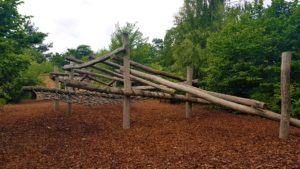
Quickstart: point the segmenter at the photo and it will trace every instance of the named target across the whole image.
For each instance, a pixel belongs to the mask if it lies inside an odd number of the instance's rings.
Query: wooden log
[[[109,75],[115,76],[116,77],[123,78],[123,75],[107,69],[94,65],[90,67],[94,68],[96,70],[100,71]],[[81,64],[84,63],[86,63],[81,60],[77,59],[73,57],[67,57],[66,59],[73,62]]]
[[[130,74],[130,78],[136,81],[140,82],[144,84],[149,85],[158,89],[165,92],[170,93],[175,93],[175,90],[168,88],[165,86],[156,84],[150,81],[148,81],[144,79],[131,75]],[[107,61],[104,61],[106,62],[102,62],[105,64],[112,67],[116,68],[121,71],[123,70],[123,67],[115,63]]]
[[[173,95],[170,94],[159,92],[146,91],[138,90],[132,90],[131,96],[137,96],[154,98],[163,99],[175,99],[179,101],[190,101],[196,103],[204,104],[208,104],[211,103],[207,101],[199,98],[195,98],[193,97],[189,99],[187,99],[185,95],[171,94]],[[125,91],[124,90],[119,88],[101,87],[96,87],[91,85],[87,83],[79,82],[74,80],[59,78],[59,81],[69,86],[81,89],[103,93],[116,94],[121,95],[125,95]],[[28,87],[22,89],[26,90],[30,90],[32,88]]]
[[[175,92],[175,90],[173,89],[171,89],[165,86],[157,84],[147,80],[131,75],[130,74],[130,79],[134,80],[135,81],[139,82],[143,84],[148,85],[152,87],[160,90],[167,93],[174,94]]]
[[[256,108],[259,108],[264,109],[266,105],[264,102],[258,101],[253,99],[249,99],[235,96],[224,94],[219,93],[215,92],[208,91],[201,89],[202,91],[207,92],[207,93],[220,98],[237,103],[238,103],[249,106]]]
[[[273,113],[275,112],[268,111],[266,112],[260,109],[257,109],[233,102],[222,99],[202,91],[197,88],[175,83],[156,76],[134,70],[131,70],[131,73],[136,76],[150,80],[169,87],[185,92],[186,92],[201,98],[215,104],[221,105],[225,107],[231,108],[231,109],[246,113],[257,115],[264,117],[274,116],[278,122],[281,119]],[[294,119],[296,120],[290,121],[295,126],[300,127],[300,120]]]
[[[57,72],[52,72],[50,73],[49,74],[49,78],[53,80],[55,80],[55,78],[56,76],[61,77],[69,77],[69,74],[67,73],[58,73],[60,72],[56,73]],[[74,73],[74,77],[76,77],[81,76],[77,73]]]
[[[150,90],[157,89],[155,87],[151,86],[134,86],[133,89],[138,90]]]
[[[156,84],[151,82],[137,77],[132,75],[130,75],[130,77],[131,79],[147,85],[150,85],[163,91],[169,93],[173,93],[176,91],[174,90],[161,85]],[[103,69],[103,68],[95,66],[91,66],[94,68],[103,72],[105,72],[112,75],[119,77],[123,77],[124,76],[119,73],[115,72]],[[123,67],[119,65],[112,62],[104,62],[110,66],[114,67],[115,68],[119,68]],[[77,62],[78,63],[83,63],[82,61],[69,57],[68,56],[68,60]],[[77,72],[82,72],[80,69],[80,71],[74,70]]]
[[[257,108],[265,108],[265,104],[266,103],[251,99],[250,99],[234,96],[224,94],[208,91],[198,88],[196,88],[203,92],[207,93],[216,97],[220,98],[237,103],[238,103],[249,106]],[[122,69],[122,66],[119,65],[115,63],[107,61],[103,62],[103,63],[107,65],[118,69]],[[189,87],[189,85],[179,83],[177,84],[183,85],[187,85],[185,86]],[[133,70],[131,71],[140,72],[140,71],[131,69]],[[142,71],[141,73],[143,73]]]
[[[193,71],[192,66],[187,66],[186,84],[188,85],[192,85],[193,77]],[[191,118],[192,114],[192,102],[186,102],[185,105],[186,103],[185,108],[185,114],[186,118]],[[186,97],[189,98],[193,97],[192,96],[191,94],[187,93],[186,92]]]
[[[279,138],[283,139],[287,139],[289,134],[289,128],[290,118],[289,113],[291,109],[291,105],[290,86],[290,81],[291,61],[291,52],[286,52],[282,53],[281,73],[281,116],[280,121]]]
[[[181,81],[185,81],[185,79],[181,77],[176,76],[172,74],[162,71],[157,70],[147,66],[141,64],[133,61],[130,61],[130,64],[134,67],[140,69],[149,73],[151,73],[159,75],[170,78],[176,80]],[[117,58],[119,60],[123,59],[122,58],[118,56],[114,58]]]
[[[107,86],[112,87],[116,87],[116,85],[117,81],[113,81],[115,80],[111,81],[110,84],[109,82]]]
[[[95,78],[91,76],[88,76],[89,79],[96,82],[104,85],[108,86],[110,85],[106,83]]]
[[[237,103],[238,103],[249,106],[256,108],[264,109],[266,106],[267,105],[263,102],[252,99],[244,98],[236,96],[229,95],[215,92],[209,91],[199,88],[198,89],[204,92],[223,99]],[[190,85],[186,85],[186,83],[177,83],[180,84],[184,85],[188,87]]]
[[[123,106],[123,129],[129,129],[130,127],[130,95],[132,91],[131,87],[130,74],[130,55],[128,33],[123,33],[123,47],[125,50],[125,54],[123,57],[123,63],[124,71],[123,69],[124,85],[124,93],[125,91]]]
[[[68,100],[69,100],[67,105],[68,105],[67,111],[66,115],[71,115],[72,113],[72,106],[73,108],[72,101],[72,97],[70,96],[69,95]],[[69,79],[71,79],[71,81],[74,77],[74,69],[71,69],[69,72]],[[73,89],[72,88],[68,88],[68,90],[72,91]]]
[[[121,47],[116,49],[110,53],[102,57],[98,58],[96,58],[87,62],[81,64],[75,65],[68,65],[64,66],[65,71],[66,70],[75,69],[79,69],[88,67],[104,61],[109,59],[113,56],[115,56],[115,54],[119,54],[125,51],[124,47]]]
[[[54,103],[53,111],[55,112],[59,111],[59,100],[55,100]],[[57,76],[55,78],[55,88],[58,89],[60,88],[60,83]],[[55,73],[59,73],[59,71],[58,66],[54,66],[54,71]]]
[[[145,80],[141,78],[131,75],[130,74],[130,78],[141,83],[151,86],[162,91],[167,93],[174,94],[175,92],[175,90],[162,85],[157,84],[147,80]]]
[[[119,99],[124,98],[119,94],[113,94],[108,92],[106,93],[101,92],[93,93],[91,92],[93,91],[72,91],[60,89],[53,88],[49,88],[41,86],[25,86],[21,88],[23,89],[21,90],[26,91],[31,91],[40,92],[53,93],[57,94],[72,95],[74,96],[77,95],[91,96],[92,95],[100,97],[116,99]],[[87,83],[82,83],[85,84]],[[105,89],[104,87],[103,89]]]
[[[118,78],[116,77],[112,77],[105,75],[97,73],[91,72],[84,70],[80,70],[74,69],[74,72],[83,74],[87,74],[91,76],[103,78],[111,80],[119,81],[123,82],[123,79]]]
[[[85,75],[81,77],[80,81],[85,81],[83,80],[89,79],[89,75],[85,74]]]

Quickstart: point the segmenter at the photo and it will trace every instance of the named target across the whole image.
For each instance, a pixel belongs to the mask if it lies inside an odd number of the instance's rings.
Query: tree
[[[185,0],[183,6],[180,10],[178,14],[175,18],[175,27],[168,30],[164,40],[164,48],[162,52],[164,54],[160,60],[162,65],[166,66],[166,69],[171,69],[179,73],[183,73],[185,70],[184,68],[188,65],[193,64],[197,69],[194,70],[196,77],[201,77],[201,71],[200,67],[205,64],[205,53],[207,41],[208,38],[211,33],[217,31],[221,27],[224,11],[224,0]]]
[[[0,1],[0,53],[1,57],[0,62],[0,98],[3,98],[7,100],[12,100],[15,96],[12,91],[16,90],[20,90],[20,85],[22,85],[22,81],[18,81],[21,77],[23,72],[26,71],[31,62],[38,61],[34,59],[34,51],[38,52],[38,49],[43,45],[43,41],[46,36],[46,34],[37,31],[30,22],[30,17],[24,16],[18,13],[17,8],[23,1],[17,0],[6,0],[4,1]]]
[[[78,59],[81,59],[85,57],[89,58],[93,56],[94,54],[94,52],[92,51],[90,46],[88,45],[79,45],[77,48],[73,49],[71,48],[66,50],[68,51],[63,55],[68,56],[72,56]]]
[[[208,61],[205,67],[205,77],[203,80],[204,85],[212,90],[231,94],[246,97],[257,99],[266,102],[272,110],[279,111],[280,107],[280,63],[281,61],[280,56],[283,51],[294,51],[293,58],[293,63],[291,79],[293,97],[292,102],[299,106],[300,100],[299,85],[300,81],[296,74],[300,72],[300,60],[299,53],[300,33],[299,29],[300,24],[299,5],[294,5],[298,2],[288,2],[281,0],[273,0],[271,6],[264,8],[261,1],[256,1],[252,4],[248,4],[244,11],[237,15],[235,20],[231,19],[225,20],[224,26],[221,30],[210,35],[207,45]],[[299,107],[293,110],[295,114],[299,109]]]
[[[67,64],[68,64],[68,63],[65,58],[64,54],[62,54],[55,52],[57,53],[50,53],[49,60],[53,65],[58,65],[56,66],[62,67]]]
[[[136,23],[132,24],[133,23],[126,23],[126,25],[125,26],[121,26],[118,24],[116,24],[116,28],[115,32],[112,33],[111,38],[111,42],[109,48],[111,50],[113,50],[119,47],[121,47],[122,43],[122,36],[123,32],[127,32],[129,35],[129,39],[130,55],[131,59],[138,62],[143,64],[147,64],[152,63],[153,59],[152,46],[148,42],[148,38],[143,37],[143,36],[142,32],[140,32],[136,25]]]

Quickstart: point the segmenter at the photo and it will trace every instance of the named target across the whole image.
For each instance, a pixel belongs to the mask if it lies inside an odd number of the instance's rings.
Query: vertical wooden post
[[[72,113],[72,97],[70,96],[68,96],[68,104],[67,111],[67,115],[71,115]],[[71,79],[72,80],[74,76],[74,71],[72,68],[69,73],[69,79]],[[73,88],[72,87],[68,87],[68,90],[73,90]],[[71,64],[73,64],[72,62]]]
[[[289,114],[291,106],[290,89],[290,80],[291,60],[291,53],[289,52],[283,52],[282,54],[281,73],[281,118],[280,123],[279,138],[283,139],[287,139],[289,134],[289,123],[290,119]]]
[[[59,100],[55,100],[54,103],[53,111],[55,112],[59,111]],[[55,78],[55,87],[56,89],[60,89],[60,83],[57,76]],[[54,72],[57,73],[59,72],[58,66],[54,66]]]
[[[193,77],[193,70],[192,66],[187,66],[186,82],[187,85],[192,85]],[[187,100],[185,107],[185,114],[186,118],[191,118],[192,114],[192,102],[188,102]],[[187,93],[186,92],[186,96],[187,98],[191,98],[191,94]]]
[[[128,33],[123,33],[123,46],[125,49],[125,54],[123,58],[123,63],[124,69],[123,73],[124,77],[124,90],[125,92],[123,106],[123,129],[129,129],[130,127],[130,96],[131,90],[130,71],[130,55],[129,46]]]
[[[113,88],[117,88],[117,82],[116,80],[113,84]]]

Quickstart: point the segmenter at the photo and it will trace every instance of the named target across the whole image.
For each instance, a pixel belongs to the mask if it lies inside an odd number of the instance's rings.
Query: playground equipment
[[[95,104],[119,103],[123,101],[123,128],[126,129],[130,128],[130,102],[135,99],[152,98],[177,100],[186,102],[186,118],[192,118],[192,104],[216,104],[242,112],[260,116],[277,121],[281,120],[283,127],[280,131],[286,134],[281,134],[282,138],[286,138],[289,123],[294,126],[300,127],[300,120],[288,117],[289,105],[289,92],[287,92],[289,84],[288,70],[291,54],[286,52],[283,56],[283,61],[282,70],[287,70],[282,72],[282,78],[285,79],[284,86],[282,89],[283,95],[283,104],[284,110],[281,118],[281,115],[266,109],[266,104],[260,101],[208,91],[200,88],[197,80],[193,80],[192,66],[188,66],[186,78],[181,77],[162,71],[154,69],[130,60],[130,53],[128,43],[128,34],[123,33],[123,46],[102,57],[95,58],[87,62],[71,57],[65,58],[71,63],[64,66],[65,73],[59,73],[57,67],[50,76],[56,83],[56,88],[50,88],[30,86],[24,87],[22,89],[44,94],[47,99],[55,100],[54,111],[58,111],[58,101],[64,101],[68,103],[68,112],[72,113],[72,103]],[[61,83],[66,87],[61,89]]]

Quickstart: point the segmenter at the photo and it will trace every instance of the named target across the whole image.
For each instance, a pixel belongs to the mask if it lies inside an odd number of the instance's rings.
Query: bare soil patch
[[[204,106],[193,106],[193,117],[185,120],[183,104],[176,105],[150,100],[134,102],[132,106],[131,121],[131,130],[122,130],[122,105],[81,106],[75,104],[72,116],[65,116],[66,105],[62,103],[60,111],[56,113],[52,112],[52,101],[31,101],[5,107],[5,113],[0,113],[0,167],[9,169],[16,168],[285,168],[300,168],[300,129],[291,127],[289,140],[283,141],[278,138],[279,123],[258,117],[242,115],[237,115],[209,109]]]

